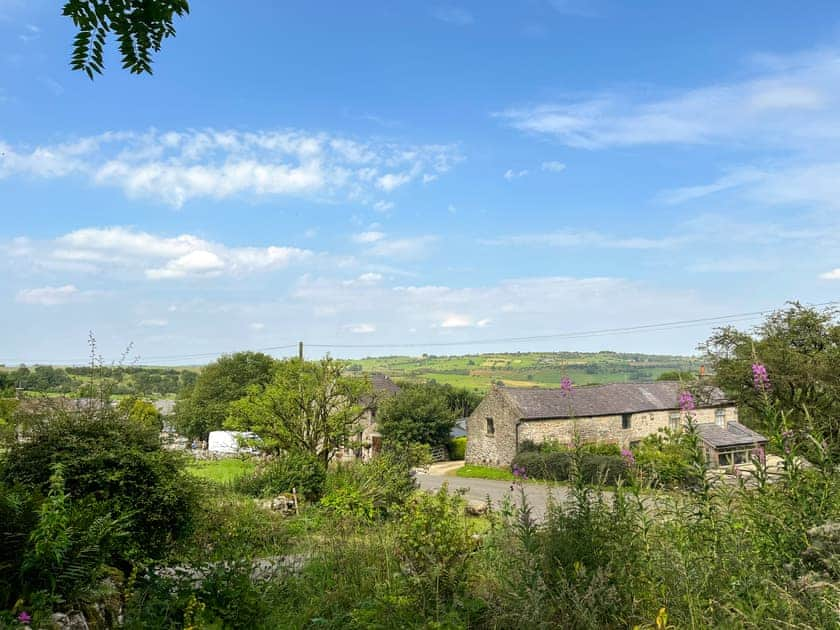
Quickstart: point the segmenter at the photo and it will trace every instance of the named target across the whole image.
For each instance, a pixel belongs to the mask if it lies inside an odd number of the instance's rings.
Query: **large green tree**
[[[791,302],[786,308],[775,311],[751,332],[740,331],[733,327],[719,328],[701,348],[714,371],[716,381],[740,406],[744,417],[761,428],[762,414],[766,395],[780,411],[784,411],[793,429],[812,425],[830,444],[835,457],[840,457],[840,326],[835,309],[818,309]],[[770,386],[756,385],[753,364],[761,364],[766,370]]]
[[[123,67],[134,74],[151,73],[151,52],[159,52],[164,39],[175,35],[174,18],[188,14],[190,9],[188,0],[68,0],[63,7],[63,15],[71,19],[77,30],[73,45],[71,68],[85,72],[92,79],[95,73],[101,74],[104,68],[104,48],[110,33],[116,37]]]
[[[245,397],[231,405],[226,427],[233,429],[253,431],[261,437],[263,450],[273,453],[288,452],[308,452],[328,464],[337,447],[344,445],[358,430],[358,424],[372,393],[369,381],[365,378],[345,376],[342,363],[328,357],[316,362],[293,359],[279,362],[272,379],[265,387],[251,387]]]
[[[446,390],[433,383],[423,384],[404,384],[400,392],[384,401],[378,410],[378,421],[383,438],[388,442],[401,444],[416,443],[428,444],[432,446],[446,444],[455,421],[461,412],[452,409]]]
[[[259,388],[270,382],[277,363],[275,359],[266,354],[254,352],[240,352],[230,355],[225,355],[202,370],[192,387],[185,389],[177,401],[175,412],[175,425],[182,434],[192,438],[205,439],[210,431],[221,429],[228,414],[229,404],[243,397],[251,387]]]

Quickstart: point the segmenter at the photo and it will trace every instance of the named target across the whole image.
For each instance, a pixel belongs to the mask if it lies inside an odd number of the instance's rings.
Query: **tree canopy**
[[[159,52],[164,39],[175,35],[174,18],[188,14],[190,9],[188,0],[68,0],[64,5],[62,14],[70,18],[77,29],[71,59],[71,68],[85,72],[92,80],[94,73],[101,74],[104,68],[104,49],[109,34],[115,34],[123,67],[134,74],[152,73],[152,52]]]
[[[714,371],[716,382],[738,403],[747,418],[760,425],[765,394],[782,411],[796,428],[804,428],[810,424],[829,442],[836,457],[840,455],[840,333],[836,309],[817,309],[792,302],[788,307],[775,311],[750,333],[730,327],[719,328],[702,347]],[[770,382],[768,387],[756,387],[754,365],[762,365]]]
[[[192,438],[206,438],[210,431],[221,429],[227,416],[229,404],[245,396],[249,387],[255,386],[260,387],[270,382],[277,362],[271,356],[256,352],[239,352],[231,355],[226,355],[205,367],[200,373],[193,386],[183,391],[176,404],[175,423],[180,432]]]
[[[379,408],[378,417],[381,432],[385,440],[395,443],[419,443],[433,445],[445,444],[449,438],[452,427],[459,414],[450,407],[450,402],[445,389],[433,383],[423,384],[403,384],[400,392],[384,401]]]
[[[251,387],[245,397],[231,405],[226,424],[227,428],[253,431],[262,438],[261,448],[268,452],[307,452],[327,463],[333,455],[336,448],[345,444],[358,429],[358,423],[366,408],[366,402],[372,394],[370,383],[366,378],[344,376],[342,364],[328,357],[316,362],[293,359],[278,362],[271,381],[264,387]]]

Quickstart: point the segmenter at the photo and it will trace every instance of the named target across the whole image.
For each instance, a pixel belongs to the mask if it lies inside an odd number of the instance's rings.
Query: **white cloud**
[[[566,169],[566,165],[564,163],[557,161],[544,161],[541,165],[542,170],[545,171],[557,173],[564,171]]]
[[[250,328],[255,331],[260,331],[264,329],[265,328],[265,324],[261,322],[253,322],[249,324]]]
[[[332,322],[341,329],[348,322],[363,322],[377,328],[375,343],[401,343],[406,341],[404,330],[416,329],[419,340],[483,339],[491,329],[494,337],[534,335],[556,332],[569,332],[701,317],[731,312],[731,303],[723,304],[698,295],[691,289],[657,289],[648,285],[619,278],[599,277],[543,277],[511,279],[484,286],[453,287],[427,284],[390,286],[385,283],[367,284],[348,283],[328,278],[304,277],[298,284],[288,302],[306,313],[318,313],[321,330]],[[670,343],[684,335],[689,350],[703,333],[679,331],[671,334]],[[596,347],[616,347],[613,339],[592,341]],[[654,346],[635,336],[632,341],[638,348]],[[621,315],[617,320],[615,304],[622,304]],[[668,334],[657,333],[655,339],[668,338]],[[544,339],[538,347],[546,348]]]
[[[390,210],[394,207],[394,202],[388,202],[381,200],[373,203],[373,209],[378,212],[384,213]]]
[[[819,278],[826,280],[840,280],[840,268],[836,268],[832,270],[821,274],[820,274]]]
[[[374,325],[366,323],[359,324],[355,324],[344,326],[345,330],[355,334],[368,334],[376,332],[376,328]]]
[[[524,170],[514,171],[513,169],[509,169],[502,175],[507,181],[511,181],[514,179],[523,177],[528,175],[528,170]]]
[[[199,198],[223,199],[239,195],[260,197],[291,196],[319,199],[367,199],[379,190],[390,192],[421,177],[425,182],[450,170],[461,158],[453,145],[407,145],[378,141],[363,142],[341,137],[295,130],[247,132],[208,129],[177,132],[108,132],[67,142],[34,147],[14,146],[0,142],[0,177],[25,176],[37,178],[83,177],[95,185],[119,187],[129,197],[154,199],[176,207]]]
[[[221,275],[239,275],[274,270],[310,259],[314,254],[309,250],[283,246],[251,247],[231,247],[190,234],[184,234],[172,237],[158,235],[118,226],[79,229],[61,236],[51,242],[36,244],[27,240],[26,252],[40,267],[92,272],[121,268],[141,268],[148,279],[170,279],[192,277],[209,277]]]
[[[368,249],[368,253],[377,256],[399,258],[415,258],[426,254],[429,249],[437,240],[436,236],[428,235],[416,237],[398,238],[393,239],[384,237],[378,240]]]
[[[465,9],[455,6],[442,6],[432,9],[432,16],[440,21],[460,26],[466,26],[474,23],[474,18],[472,14]]]
[[[449,314],[440,323],[440,328],[454,328],[469,327],[473,325],[473,320],[469,317],[465,315],[455,314]]]
[[[71,284],[57,287],[48,286],[21,290],[17,293],[16,301],[20,303],[47,306],[53,306],[63,304],[70,301],[80,293],[77,287]]]
[[[144,319],[138,322],[138,325],[142,327],[166,327],[168,324],[168,320],[160,318],[152,318],[150,319]]]
[[[737,146],[745,142],[770,146],[805,147],[814,142],[821,143],[840,138],[840,51],[829,50],[813,54],[796,55],[756,72],[752,78],[738,82],[715,84],[649,98],[629,93],[608,92],[582,99],[570,97],[560,101],[510,109],[497,115],[515,127],[527,132],[548,135],[569,146],[588,149],[651,144],[700,144],[723,143]]]
[[[486,245],[503,245],[526,246],[539,245],[543,246],[564,248],[579,247],[597,247],[611,249],[665,249],[674,247],[685,242],[687,237],[618,237],[591,231],[574,231],[568,230],[564,231],[510,235],[487,239],[480,239],[479,242]]]
[[[371,243],[376,242],[382,240],[385,236],[384,232],[376,231],[367,231],[353,235],[353,240],[358,243]]]

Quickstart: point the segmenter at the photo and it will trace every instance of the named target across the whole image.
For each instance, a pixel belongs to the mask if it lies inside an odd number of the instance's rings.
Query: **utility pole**
[[[301,340],[298,345],[298,357],[301,362],[303,362],[304,358],[304,348],[303,343]]]

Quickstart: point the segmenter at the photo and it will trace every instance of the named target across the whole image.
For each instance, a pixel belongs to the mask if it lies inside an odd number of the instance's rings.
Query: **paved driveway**
[[[463,489],[467,499],[486,501],[488,495],[494,506],[498,507],[508,496],[518,504],[520,499],[519,490],[511,491],[511,482],[495,480],[468,478],[463,478],[452,475],[441,474],[431,470],[428,474],[418,470],[417,479],[421,488],[425,490],[436,491],[446,482],[450,490]],[[538,520],[542,520],[545,514],[548,497],[551,494],[555,500],[561,501],[569,498],[570,493],[568,488],[561,486],[550,487],[544,484],[532,483],[525,483],[525,494],[528,502],[532,507],[532,515]]]

